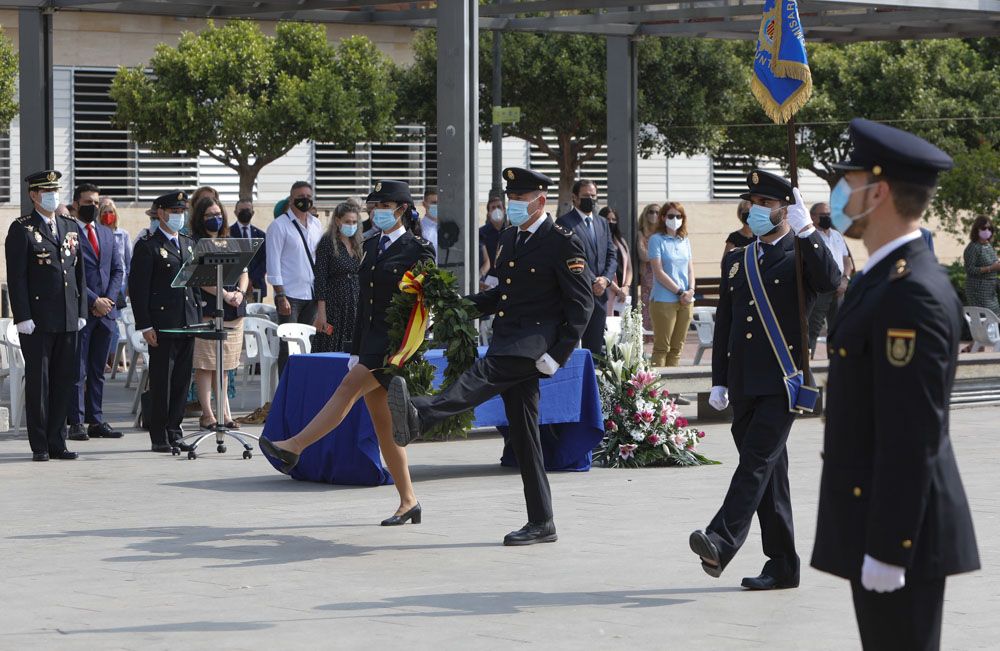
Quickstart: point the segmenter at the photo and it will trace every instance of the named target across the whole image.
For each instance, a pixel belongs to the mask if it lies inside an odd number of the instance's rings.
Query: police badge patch
[[[580,257],[569,258],[566,262],[567,266],[571,273],[578,274],[582,274],[586,266],[586,262],[584,258]]]
[[[890,364],[895,367],[905,367],[912,360],[915,350],[915,345],[916,331],[911,329],[887,329],[886,351],[887,357]]]
[[[738,274],[740,266],[739,262],[735,262],[730,269],[728,276],[731,280]]]

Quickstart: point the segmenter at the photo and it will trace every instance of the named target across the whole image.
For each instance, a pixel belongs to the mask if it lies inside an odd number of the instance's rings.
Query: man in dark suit
[[[691,533],[690,548],[701,557],[703,570],[718,578],[746,540],[755,511],[759,519],[764,553],[769,558],[759,576],[743,578],[742,587],[753,590],[798,587],[801,566],[794,544],[786,443],[796,412],[776,350],[786,348],[796,369],[802,369],[802,334],[796,282],[795,242],[798,237],[804,269],[805,305],[801,307],[807,314],[818,293],[835,290],[842,274],[814,226],[798,191],[784,178],[756,169],[747,176],[748,192],[740,197],[752,203],[747,223],[758,238],[753,244],[732,250],[724,256],[713,346],[711,405],[718,410],[726,409],[731,397],[733,412],[732,432],[740,457],[722,506],[705,530]],[[748,258],[759,268],[767,304],[759,305],[751,290],[747,265]],[[773,312],[779,333],[773,333],[763,327],[768,308]]]
[[[87,299],[83,260],[80,254],[81,234],[77,223],[69,218],[55,216],[61,172],[47,170],[26,176],[28,194],[34,205],[32,213],[17,218],[11,225],[5,243],[9,299],[25,363],[26,424],[34,462],[52,459],[74,460],[79,455],[66,449],[64,433],[72,386],[79,371],[77,349],[78,332],[86,325]]]
[[[256,239],[265,239],[265,232],[256,226],[252,225],[251,221],[254,215],[253,203],[249,200],[240,200],[235,207],[237,222],[231,225],[229,237],[233,238]],[[254,291],[259,291],[259,298],[263,299],[267,294],[266,273],[266,246],[262,245],[247,268],[250,284],[248,291],[252,297]]]
[[[140,331],[149,346],[149,378],[150,412],[147,416],[153,452],[171,452],[171,446],[184,435],[181,428],[191,376],[193,357],[193,337],[164,331],[193,325],[201,321],[201,308],[191,288],[173,288],[171,284],[181,267],[191,256],[194,241],[179,232],[186,222],[187,194],[176,190],[159,197],[153,203],[159,221],[158,228],[137,242],[129,275],[129,294],[132,304],[136,330]],[[184,444],[180,444],[181,449],[190,449]]]
[[[923,239],[918,224],[933,195],[939,172],[952,168],[952,159],[938,148],[906,131],[858,118],[849,125],[853,149],[846,161],[834,166],[846,172],[831,195],[832,225],[849,237],[861,238],[869,254],[868,263],[850,287],[831,331],[824,453],[815,545],[811,564],[816,568],[850,580],[863,649],[939,649],[945,576],[979,569],[980,564],[970,512],[949,436],[949,406],[962,324],[962,307],[948,278]]]
[[[502,233],[496,257],[499,285],[468,297],[482,315],[494,314],[493,337],[485,357],[481,358],[441,395],[410,399],[404,378],[394,377],[389,386],[389,403],[396,443],[402,446],[448,417],[463,413],[499,394],[503,400],[510,428],[510,441],[521,472],[529,523],[505,536],[504,545],[526,545],[557,540],[550,492],[543,461],[538,422],[539,378],[551,376],[569,359],[593,310],[593,298],[581,242],[570,230],[554,223],[544,209],[549,177],[526,169],[510,168],[503,171],[509,199],[507,215],[513,226]]]
[[[87,440],[92,437],[119,438],[123,435],[103,420],[103,400],[104,374],[113,336],[117,330],[117,315],[116,300],[119,294],[124,275],[122,257],[111,229],[96,222],[100,190],[96,185],[85,183],[74,188],[73,205],[82,230],[81,247],[85,271],[88,312],[87,325],[80,331],[79,344],[80,372],[69,411],[68,420],[70,426],[68,438],[72,440]],[[85,430],[83,422],[89,423]]]
[[[617,254],[607,221],[597,214],[597,186],[592,180],[580,179],[574,183],[572,190],[572,201],[574,208],[558,218],[557,223],[574,232],[582,243],[592,286],[591,290],[594,297],[594,306],[587,326],[582,336],[582,345],[596,355],[604,355],[604,341],[607,311],[606,305],[608,298],[607,288],[615,277],[617,266]]]

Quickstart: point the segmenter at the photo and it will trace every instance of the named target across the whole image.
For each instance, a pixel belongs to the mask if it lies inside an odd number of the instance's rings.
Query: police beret
[[[506,184],[506,192],[511,193],[521,193],[548,189],[546,188],[554,183],[550,178],[543,174],[523,168],[512,167],[504,169],[502,174]]]
[[[368,196],[366,201],[373,202],[384,202],[407,203],[412,206],[413,202],[408,183],[404,181],[392,180],[383,180],[376,182],[373,191]]]
[[[794,202],[791,182],[775,174],[758,169],[753,169],[747,176],[746,180],[749,191],[740,195],[740,199],[749,200],[752,194],[789,203]]]
[[[288,210],[289,201],[287,197],[277,202],[273,209],[273,215],[275,218],[279,217],[287,212]]]
[[[168,209],[178,207],[186,207],[188,200],[188,194],[182,191],[176,190],[162,195],[153,200],[153,207],[157,209]]]
[[[836,169],[847,171],[869,171],[873,174],[934,188],[939,173],[953,168],[952,158],[939,148],[912,133],[862,118],[855,118],[850,122],[849,131],[852,149],[846,160],[832,165]]]
[[[25,177],[25,181],[28,185],[28,190],[60,189],[59,180],[62,175],[58,170],[44,170],[29,175]]]

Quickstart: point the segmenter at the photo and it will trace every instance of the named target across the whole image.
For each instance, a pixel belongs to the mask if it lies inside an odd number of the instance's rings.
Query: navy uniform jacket
[[[499,240],[495,272],[499,280],[498,286],[468,297],[483,315],[493,314],[493,335],[487,354],[494,356],[511,356],[537,359],[547,352],[561,367],[566,362],[579,342],[593,311],[594,300],[581,242],[571,231],[555,223],[547,216],[536,231],[520,248],[516,247],[518,228],[510,227],[503,231]]]
[[[730,395],[736,397],[786,394],[784,376],[758,315],[744,269],[744,247],[731,251],[723,257],[719,305],[717,309],[714,335],[712,365],[712,385],[727,387]],[[794,249],[795,233],[789,232],[773,246],[765,245],[760,267],[767,294],[797,368],[802,369],[801,332],[798,311]],[[806,314],[810,310],[817,294],[836,290],[842,275],[833,257],[816,231],[800,241],[805,272],[804,279]]]
[[[158,228],[154,233],[143,236],[136,244],[129,275],[129,294],[137,331],[151,327],[158,331],[163,329],[184,327],[201,322],[201,308],[191,288],[172,288],[171,284],[180,269],[181,264],[190,258],[194,240],[182,234],[177,235],[181,251],[176,249],[163,232]]]
[[[36,210],[30,214],[20,217],[11,224],[5,243],[9,298],[15,324],[32,319],[38,332],[61,333],[79,331],[79,318],[86,319],[88,314],[86,283],[80,248],[84,236],[74,220],[55,216],[57,234],[53,233],[45,220]]]
[[[360,287],[359,302],[351,346],[351,355],[377,355],[383,357],[389,352],[389,325],[387,321],[387,311],[393,296],[400,292],[398,285],[404,273],[422,260],[435,261],[435,250],[429,242],[407,231],[388,247],[380,259],[377,254],[382,232],[375,229],[366,238],[362,247],[362,258],[359,269],[359,283]]]
[[[262,244],[248,266],[247,271],[252,287],[261,291],[261,297],[267,296],[267,286],[265,278],[266,274],[266,246]],[[230,226],[229,238],[243,238],[242,228],[244,227],[238,221]],[[252,224],[248,224],[253,239],[265,239],[267,233]]]
[[[590,274],[591,286],[595,278],[603,276],[613,283],[617,268],[617,250],[610,233],[610,229],[606,219],[594,213],[592,221],[595,236],[592,240],[585,222],[580,212],[574,209],[559,217],[556,223],[574,232],[581,242]],[[598,305],[605,305],[609,294],[606,290],[601,296],[593,298]]]
[[[80,225],[81,239],[81,252],[83,258],[87,289],[88,318],[97,319],[88,312],[98,298],[105,297],[117,302],[124,278],[123,259],[113,231],[106,226],[95,223],[93,224],[100,251],[100,258],[95,252],[88,238],[86,225]],[[109,329],[116,328],[115,322],[118,316],[118,307],[113,307],[100,321]]]
[[[949,406],[961,331],[962,307],[946,275],[922,240],[918,239],[901,246],[857,280],[848,291],[828,339],[831,352],[827,392],[824,458],[815,544],[811,564],[817,569],[858,581],[865,553],[885,563],[906,567],[908,578],[932,579],[980,568],[970,513],[949,436]]]

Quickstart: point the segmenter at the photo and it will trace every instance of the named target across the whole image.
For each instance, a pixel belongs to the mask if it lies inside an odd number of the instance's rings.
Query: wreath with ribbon
[[[387,311],[389,328],[390,350],[397,351],[386,357],[386,371],[405,378],[411,396],[432,395],[450,387],[478,358],[476,343],[477,333],[472,324],[475,308],[471,301],[458,295],[456,275],[437,267],[432,261],[422,261],[405,273],[399,284],[401,292],[394,296]],[[447,419],[423,435],[425,439],[441,440],[466,436],[473,423],[472,410]],[[436,368],[423,357],[429,343],[426,336],[428,328],[432,331],[434,348],[444,348],[447,363],[439,391],[432,388]]]

